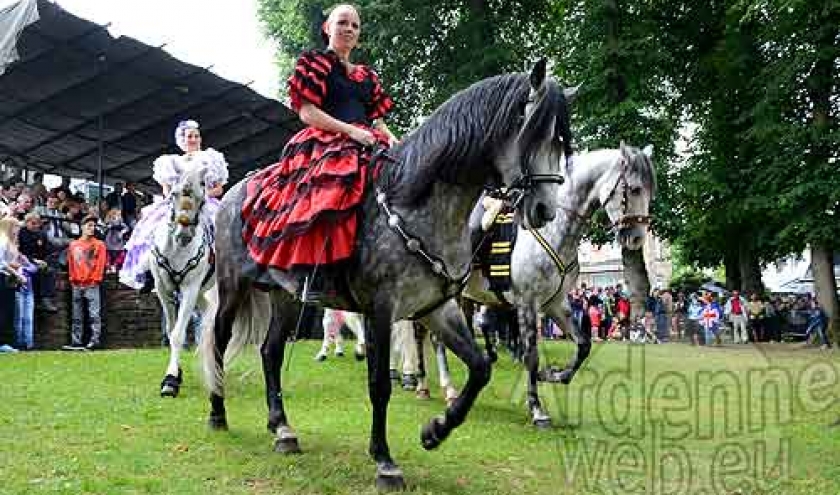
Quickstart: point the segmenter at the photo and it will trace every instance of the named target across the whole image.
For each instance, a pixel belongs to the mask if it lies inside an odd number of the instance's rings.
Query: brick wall
[[[115,274],[108,274],[103,284],[102,311],[103,326],[102,335],[102,345],[106,348],[136,348],[161,346],[161,334],[162,317],[160,304],[156,294],[142,294],[119,283]],[[36,309],[35,344],[38,349],[59,349],[70,342],[72,296],[66,274],[59,273],[56,277],[57,293],[55,302],[59,312],[52,314],[43,313]],[[310,308],[301,326],[298,337],[302,339],[321,339],[323,332],[321,325],[322,310],[314,308]],[[86,325],[85,342],[88,342],[88,330]]]
[[[141,294],[118,283],[116,275],[108,274],[103,284],[102,312],[103,328],[102,345],[107,348],[129,348],[161,346],[161,309],[156,294]],[[57,278],[57,293],[55,301],[59,311],[54,314],[43,313],[36,309],[35,344],[38,349],[58,349],[70,342],[71,292],[66,274],[58,273]]]

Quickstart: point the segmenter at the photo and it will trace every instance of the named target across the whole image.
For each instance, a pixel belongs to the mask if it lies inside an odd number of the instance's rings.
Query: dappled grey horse
[[[437,333],[470,370],[467,382],[457,402],[422,428],[421,441],[425,449],[434,449],[463,421],[478,395],[490,378],[490,366],[472,337],[462,312],[453,299],[469,274],[472,255],[467,217],[487,182],[506,185],[525,195],[519,212],[527,226],[540,227],[552,219],[557,208],[560,156],[571,147],[567,104],[562,89],[547,73],[544,61],[537,64],[530,74],[511,74],[485,79],[454,95],[396,147],[373,156],[383,171],[373,182],[363,202],[355,262],[343,271],[346,293],[318,301],[325,306],[364,313],[366,322],[369,395],[373,407],[369,452],[375,462],[377,487],[388,489],[405,487],[402,471],[392,459],[386,437],[387,408],[391,393],[389,363],[391,322],[414,317]],[[253,279],[242,270],[250,263],[241,233],[246,179],[227,192],[216,220],[218,227],[216,245],[219,306],[212,332],[204,331],[202,358],[211,395],[210,426],[219,429],[227,428],[223,394],[224,363],[236,350],[236,343],[260,340],[267,330],[262,352],[269,412],[268,428],[276,434],[275,449],[281,452],[299,452],[298,438],[289,424],[284,407],[280,378],[286,340],[295,330],[301,304],[294,295],[299,292],[299,278],[271,272],[270,296],[255,289]]]
[[[559,192],[559,206],[556,218],[541,229],[521,228],[511,258],[512,291],[504,297],[518,308],[522,324],[522,335],[525,340],[524,362],[528,373],[527,406],[535,426],[550,427],[550,418],[540,402],[537,385],[539,361],[537,345],[537,311],[543,312],[557,322],[568,333],[572,334],[577,345],[576,354],[561,373],[561,382],[568,384],[589,355],[591,348],[591,335],[589,329],[582,329],[572,324],[569,302],[566,296],[572,289],[579,273],[578,248],[592,215],[600,207],[605,208],[618,242],[627,249],[636,250],[642,248],[649,218],[649,206],[655,191],[655,171],[651,160],[652,148],[639,149],[622,144],[619,149],[596,150],[575,157],[574,165]],[[503,304],[494,293],[486,290],[482,274],[474,272],[464,293],[464,297],[486,305]]]

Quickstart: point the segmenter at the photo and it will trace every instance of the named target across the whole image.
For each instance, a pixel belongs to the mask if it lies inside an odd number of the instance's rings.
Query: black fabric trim
[[[287,226],[282,232],[273,232],[268,236],[260,236],[253,234],[250,240],[247,244],[261,252],[269,251],[278,241],[300,236],[310,230],[314,224],[323,221],[339,222],[356,213],[360,210],[360,206],[355,206],[346,210],[324,210],[307,222]]]
[[[346,190],[348,186],[349,176],[342,177],[331,177],[325,178],[317,184],[298,189],[294,197],[279,209],[270,209],[264,205],[262,201],[258,201],[252,210],[250,216],[257,219],[257,223],[267,223],[285,215],[296,207],[299,201],[305,197],[310,195],[315,189],[335,189]],[[255,224],[248,222],[249,226]]]

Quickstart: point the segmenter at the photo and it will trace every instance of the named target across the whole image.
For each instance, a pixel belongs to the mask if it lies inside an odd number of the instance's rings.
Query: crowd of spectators
[[[112,191],[99,202],[91,202],[80,192],[72,191],[70,178],[64,178],[58,187],[49,190],[43,183],[43,174],[35,172],[29,184],[17,177],[0,183],[0,351],[28,350],[34,347],[34,317],[37,312],[56,313],[56,276],[68,276],[73,292],[73,322],[82,321],[81,308],[86,307],[92,330],[91,350],[100,344],[96,324],[98,317],[98,301],[92,301],[94,291],[100,296],[100,284],[105,273],[119,271],[125,243],[138,218],[145,196],[137,192],[133,183],[115,183]],[[76,260],[67,258],[74,251],[70,246],[90,248],[93,239],[102,242],[105,263],[88,266],[80,261],[89,252],[76,250]],[[71,348],[82,348],[75,331]],[[83,280],[72,280],[78,274]]]
[[[725,341],[737,344],[797,341],[829,349],[831,344],[826,331],[827,316],[815,298],[808,294],[792,295],[776,294],[772,295],[750,294],[748,298],[736,291],[697,291],[688,293],[666,289],[653,291],[646,299],[643,313],[632,319],[629,295],[621,284],[604,288],[582,285],[566,295],[571,312],[571,323],[579,333],[589,333],[593,342],[622,341],[645,343],[664,343],[678,341],[699,345],[720,345]],[[521,357],[522,346],[515,314],[504,310],[482,307],[477,314],[475,326],[486,334],[488,329],[510,349],[514,358]],[[538,321],[540,337],[547,340],[570,338],[560,325],[542,314]]]

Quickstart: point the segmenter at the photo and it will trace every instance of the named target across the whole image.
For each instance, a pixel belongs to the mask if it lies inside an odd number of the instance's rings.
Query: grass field
[[[490,383],[465,423],[435,452],[426,452],[419,445],[419,427],[444,408],[438,389],[430,402],[418,402],[412,394],[395,389],[389,416],[390,446],[412,492],[473,494],[722,493],[840,494],[840,429],[828,426],[840,416],[840,361],[837,354],[778,346],[757,349],[752,347],[695,348],[679,344],[639,347],[608,343],[599,347],[571,386],[541,385],[541,391],[556,423],[553,429],[539,432],[529,425],[523,406],[522,372],[503,354]],[[373,466],[366,454],[370,418],[364,366],[348,357],[315,364],[312,360],[316,345],[307,341],[294,346],[291,366],[284,377],[287,409],[305,454],[287,458],[271,452],[272,439],[266,431],[262,379],[255,354],[241,357],[229,376],[228,403],[229,433],[209,432],[205,425],[208,406],[190,354],[181,396],[174,400],[157,396],[167,355],[163,350],[74,353],[42,352],[0,356],[0,493],[166,494],[373,493]],[[571,349],[567,344],[548,344],[544,350],[553,363],[564,361]]]

